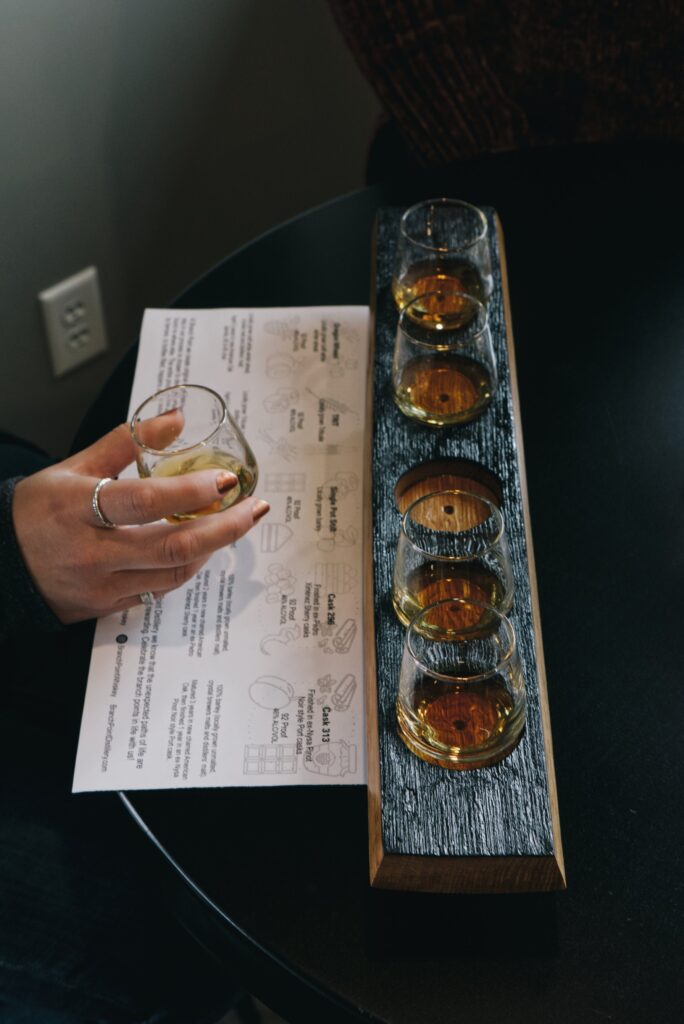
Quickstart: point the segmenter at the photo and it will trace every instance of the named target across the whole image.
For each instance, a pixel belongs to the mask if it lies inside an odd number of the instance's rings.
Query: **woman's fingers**
[[[88,556],[92,569],[80,566],[83,577],[68,606],[59,609],[63,622],[72,622],[94,614],[100,617],[141,603],[140,594],[147,592],[159,596],[182,585],[194,576],[216,550],[239,540],[269,509],[269,504],[260,499],[247,499],[231,509],[177,526],[159,524],[100,531],[95,535],[103,542]],[[82,551],[78,557],[85,558]]]
[[[140,603],[140,594],[146,592],[159,596],[184,584],[198,572],[215,550],[234,542],[246,533],[269,509],[269,504],[260,499],[248,499],[233,508],[200,522],[196,521],[176,527],[153,526],[122,530],[111,535],[122,553],[124,544],[128,541],[130,567],[110,574],[105,601],[110,610],[116,611]]]
[[[80,473],[101,477],[115,477],[128,465],[135,460],[137,448],[132,436],[129,424],[123,423],[93,444],[65,461],[64,466]],[[152,448],[165,449],[183,430],[184,418],[180,410],[171,410],[160,416],[144,421],[139,428],[145,444]]]
[[[137,443],[151,449],[160,450],[166,449],[180,434],[185,423],[185,417],[180,408],[175,408],[155,417],[144,419],[135,419],[133,427],[133,435]]]
[[[116,477],[128,465],[135,459],[136,449],[127,424],[121,424],[92,445],[67,459],[61,467],[78,473],[92,475],[98,477]]]
[[[234,543],[248,531],[270,508],[267,502],[257,498],[248,498],[224,511],[177,525],[153,524],[134,528],[106,531],[109,548],[118,570],[138,570],[173,569],[206,559],[216,550]]]
[[[131,461],[134,448],[128,427],[123,425],[83,452],[20,481],[15,488],[12,510],[16,538],[27,569],[44,600],[63,623],[71,623],[140,603],[140,593],[150,592],[158,595],[183,583],[218,549],[240,539],[269,508],[267,503],[255,498],[245,499],[228,509],[177,525],[153,521],[174,513],[197,511],[219,505],[223,492],[238,485],[234,474],[209,470],[181,477],[149,480],[109,480],[97,493],[101,513],[120,528],[104,529],[94,512],[95,488],[104,477],[112,478]],[[175,410],[165,418],[159,437],[166,431],[177,432],[181,418]]]
[[[151,479],[112,480],[100,489],[98,499],[100,510],[107,519],[118,526],[152,523],[177,513],[189,513],[204,509],[218,508],[223,496],[238,485],[237,477],[232,472],[213,470],[200,471],[181,476]],[[86,506],[86,513],[92,523],[92,508]],[[94,490],[96,481],[92,480]]]
[[[156,597],[175,589],[192,579],[206,563],[207,558],[203,558],[193,562],[167,569],[148,570],[144,571],[132,570],[116,573],[111,578],[112,597],[116,602],[127,601],[129,606],[140,602],[139,595],[145,592],[151,593]]]
[[[141,606],[144,603],[141,596],[143,590],[139,593],[131,594],[117,600],[112,604],[101,610],[97,611],[97,617],[105,616],[122,612],[126,609],[137,606]],[[162,597],[166,591],[162,592],[153,593],[154,598]],[[84,617],[93,617],[91,616],[78,616],[71,621],[78,621]]]

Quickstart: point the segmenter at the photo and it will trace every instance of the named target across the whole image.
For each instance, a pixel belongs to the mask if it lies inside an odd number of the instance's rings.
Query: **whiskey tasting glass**
[[[404,414],[428,425],[438,427],[469,422],[485,410],[495,393],[498,381],[496,364],[486,308],[476,298],[459,291],[442,289],[418,296],[408,303],[400,314],[396,337],[392,370],[393,391],[395,402]]]
[[[140,477],[164,477],[182,475],[199,470],[215,468],[235,473],[239,482],[214,502],[202,509],[187,513],[178,513],[168,517],[169,521],[177,522],[224,510],[255,490],[258,474],[256,459],[244,436],[230,415],[221,396],[211,389],[202,385],[184,384],[159,390],[141,404],[131,418],[130,429],[137,451],[136,461]],[[165,413],[163,421],[156,418]]]
[[[490,606],[453,598],[425,608],[411,621],[405,639],[396,712],[401,737],[412,752],[429,763],[451,769],[478,768],[493,764],[507,755],[518,742],[524,726],[526,710],[526,695],[522,670],[512,625],[506,617]]]
[[[447,198],[437,198],[421,202],[406,210],[400,221],[398,244],[392,283],[392,291],[397,307],[401,309],[416,296],[443,288],[467,292],[483,302],[489,301],[492,290],[492,274],[488,238],[487,221],[482,211],[466,202]]]
[[[449,598],[460,598],[472,603],[475,612],[480,605],[490,605],[504,613],[509,611],[513,602],[514,585],[509,552],[502,515],[498,508],[488,499],[461,489],[447,489],[422,496],[412,503],[404,513],[398,541],[393,575],[392,600],[396,613],[404,625],[408,625],[417,613],[436,602]]]

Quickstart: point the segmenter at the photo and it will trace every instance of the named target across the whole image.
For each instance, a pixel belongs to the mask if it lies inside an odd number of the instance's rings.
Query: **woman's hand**
[[[158,479],[110,481],[99,491],[99,506],[105,518],[118,526],[115,530],[99,526],[92,505],[94,489],[102,477],[115,477],[135,458],[135,449],[128,426],[124,423],[90,447],[64,461],[19,481],[14,492],[13,514],[16,537],[35,585],[56,616],[66,624],[111,613],[141,603],[141,593],[161,595],[181,585],[197,573],[213,552],[241,538],[270,508],[264,500],[249,498],[224,511],[175,525],[157,522],[168,514],[196,511],[214,502],[237,483],[234,474],[208,469],[183,476]],[[160,433],[170,428],[160,416]]]

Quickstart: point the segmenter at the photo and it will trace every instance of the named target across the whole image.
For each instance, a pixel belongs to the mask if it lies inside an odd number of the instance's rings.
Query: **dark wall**
[[[0,67],[0,205],[2,224],[0,234],[0,425],[59,453],[66,450],[84,410],[136,334],[144,306],[164,305],[198,274],[250,238],[302,210],[362,184],[365,155],[379,106],[349,55],[328,10],[319,0],[1,0]],[[99,268],[110,343],[110,352],[58,381],[53,378],[36,293],[92,263]]]

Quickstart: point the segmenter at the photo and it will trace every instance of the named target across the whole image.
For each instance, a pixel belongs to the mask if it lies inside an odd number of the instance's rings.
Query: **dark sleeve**
[[[64,628],[38,592],[29,574],[15,535],[12,514],[12,506],[14,490],[21,477],[15,477],[0,482],[0,642],[15,632],[29,627],[37,631],[55,631]]]

